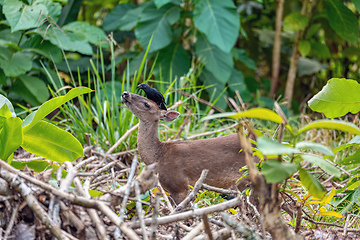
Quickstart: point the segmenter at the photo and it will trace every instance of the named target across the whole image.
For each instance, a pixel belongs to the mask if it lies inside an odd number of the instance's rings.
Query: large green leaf
[[[103,29],[106,31],[113,31],[117,30],[121,28],[123,24],[124,23],[119,20],[123,18],[128,11],[133,9],[137,7],[137,5],[133,4],[129,4],[123,3],[125,4],[120,4],[115,7],[111,12],[107,14],[103,21]],[[137,14],[135,19],[136,21],[137,24],[137,20],[138,16]],[[132,26],[133,27],[135,27],[136,24]],[[131,30],[132,28],[128,29]],[[129,20],[128,18],[127,21]]]
[[[3,124],[3,127],[0,133],[0,159],[5,160],[18,148],[19,148],[22,143],[23,139],[22,129],[21,124],[22,126],[22,121],[20,118],[16,117],[10,117],[5,120]]]
[[[8,110],[9,110],[11,115],[10,116],[7,110],[3,110],[0,115],[1,116],[3,116],[7,118],[13,116],[11,117],[16,117],[16,113],[15,112],[13,106],[9,100],[1,94],[0,95],[0,108],[4,108],[3,107],[6,103]]]
[[[298,149],[291,147],[285,145],[271,139],[264,137],[259,137],[257,140],[257,148],[262,154],[267,155],[273,155],[292,154],[301,152]]]
[[[178,5],[183,1],[181,0],[154,0],[154,2],[157,8],[160,8],[165,5],[169,3],[174,3],[172,4]]]
[[[76,21],[77,22],[72,22],[64,26],[63,25],[63,30],[66,31],[75,33],[83,37],[89,42],[95,45],[99,45],[99,43],[104,42],[106,37],[105,32],[101,29],[98,27],[94,25],[90,25],[89,23]]]
[[[57,108],[68,101],[80,95],[88,93],[92,91],[91,89],[84,87],[76,87],[78,88],[71,89],[66,95],[62,96],[56,97],[48,101],[41,105],[37,111],[33,112],[27,116],[23,122],[23,132],[25,133],[31,129],[34,125]]]
[[[61,163],[65,161],[72,161],[83,155],[83,149],[81,143],[73,136],[69,133],[47,122],[43,121],[39,121],[23,134],[23,143],[21,146],[27,151],[43,157],[52,161]]]
[[[240,25],[240,16],[237,12],[233,1],[205,0],[198,0],[195,5],[193,21],[195,25],[206,37],[210,43],[216,46],[224,52],[229,53],[236,41],[238,37]]]
[[[19,78],[32,95],[41,103],[46,102],[44,101],[48,100],[49,96],[50,95],[46,85],[43,80],[40,79],[36,77],[25,75],[20,75]]]
[[[243,49],[233,48],[232,51],[231,51],[234,58],[235,59],[240,61],[245,64],[248,68],[255,70],[257,67],[256,68],[256,63],[250,58],[247,55],[246,51]]]
[[[326,190],[319,180],[314,177],[313,175],[309,173],[305,170],[300,168],[299,173],[300,180],[304,187],[308,190],[311,195],[319,199],[321,199],[325,196],[326,192]]]
[[[205,64],[205,68],[214,75],[214,77],[224,84],[228,81],[231,75],[233,67],[233,61],[231,53],[227,53],[221,50],[217,47],[211,44],[202,34],[198,34],[198,38],[196,43],[195,50],[196,54],[201,60]]]
[[[4,59],[0,58],[0,64],[6,76],[13,77],[20,76],[18,75],[24,74],[30,70],[31,70],[32,66],[32,61],[30,56],[29,55],[22,52],[15,52],[11,57],[10,59]]]
[[[49,0],[36,0],[31,2],[31,5],[27,5],[23,2],[18,0],[5,0],[3,7],[3,13],[5,14],[6,18],[10,25],[12,32],[20,30],[25,30],[38,27],[42,20],[49,15],[56,21],[60,13],[61,9],[60,3],[53,2]]]
[[[283,25],[284,31],[297,31],[301,30],[307,26],[309,20],[308,17],[305,16],[298,12],[293,12],[289,14],[284,18],[284,22]]]
[[[138,23],[139,20],[142,12],[149,6],[153,4],[151,1],[147,1],[149,2],[145,2],[133,9],[128,10],[125,15],[120,18],[118,23],[117,24],[120,30],[123,31],[130,31],[134,28],[135,28]]]
[[[311,48],[316,55],[319,59],[329,59],[330,57],[330,52],[327,46],[326,45],[316,41],[312,41],[311,44]]]
[[[306,161],[317,165],[321,168],[328,173],[337,177],[340,177],[341,175],[341,174],[340,170],[322,158],[314,155],[302,154],[301,157]]]
[[[299,149],[310,149],[315,151],[320,152],[326,155],[333,156],[334,156],[334,154],[329,147],[326,146],[319,143],[312,142],[308,141],[301,141],[303,142],[298,142],[295,147]]]
[[[85,37],[81,35],[71,32],[60,30],[56,28],[50,28],[52,29],[47,31],[45,30],[47,29],[44,28],[40,29],[36,29],[35,32],[58,47],[67,51],[76,51],[83,54],[88,55],[92,55],[93,51],[91,46]]]
[[[354,13],[348,8],[344,4],[344,3],[338,0],[327,0],[326,3],[327,15],[328,15],[327,19],[328,19],[331,27],[339,36],[355,45],[357,44],[359,36],[359,26],[358,21]]]
[[[265,178],[267,183],[277,183],[282,181],[289,177],[289,176],[297,171],[297,165],[294,163],[285,163],[281,161],[275,160],[270,160],[263,163],[261,171]]]
[[[341,130],[339,131],[349,132],[358,135],[360,135],[360,129],[354,124],[347,122],[339,120],[316,120],[318,121],[314,121],[303,127],[297,132],[297,136],[303,132],[307,131],[311,129],[317,129],[321,128],[326,129]]]
[[[360,111],[360,85],[357,81],[348,79],[344,79],[332,78],[327,83],[320,92],[319,92],[308,101],[309,107],[314,111],[323,112],[327,118],[333,118],[342,116],[350,112],[354,114]]]
[[[68,0],[65,6],[62,8],[61,13],[57,22],[57,24],[61,27],[66,24],[77,20],[79,13],[80,9],[82,5],[83,0]]]
[[[21,48],[22,48],[27,51],[31,51],[39,54],[55,62],[56,63],[58,63],[62,61],[62,53],[60,49],[56,46],[52,44],[48,41],[44,40],[41,36],[37,35],[34,35],[25,41],[21,46]]]
[[[181,44],[177,43],[173,43],[168,46],[160,51],[157,59],[156,66],[154,70],[154,74],[158,79],[162,79],[167,82],[171,82],[175,77],[179,78],[188,72],[191,66],[191,62],[189,54],[184,49]],[[170,77],[171,74],[171,79]]]
[[[173,5],[167,5],[159,9],[156,8],[154,4],[151,4],[142,11],[140,15],[140,19],[138,25],[135,29],[135,36],[139,41],[141,45],[145,48],[147,47],[151,38],[153,37],[149,52],[153,52],[161,49],[167,46],[171,43],[173,36],[173,31],[172,26],[180,17],[180,11],[178,7]]]

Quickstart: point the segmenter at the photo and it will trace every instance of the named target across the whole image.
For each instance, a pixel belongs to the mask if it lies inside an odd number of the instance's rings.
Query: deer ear
[[[170,121],[171,121],[177,118],[180,114],[179,112],[170,110],[168,111],[165,112],[165,114],[164,112],[160,118],[161,120]]]

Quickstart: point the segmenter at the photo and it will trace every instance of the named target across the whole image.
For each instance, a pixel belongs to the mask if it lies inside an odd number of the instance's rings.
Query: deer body
[[[245,166],[244,154],[239,151],[241,150],[238,134],[232,134],[215,138],[189,141],[169,142],[161,142],[158,137],[158,128],[159,120],[173,120],[180,114],[174,111],[167,111],[159,109],[155,102],[141,96],[132,93],[124,92],[121,97],[127,106],[140,120],[138,136],[138,148],[141,158],[146,164],[157,163],[156,170],[159,174],[159,180],[162,185],[171,195],[177,203],[181,202],[187,195],[188,185],[194,185],[200,176],[203,169],[208,169],[209,172],[204,182],[215,187],[226,188],[232,187],[241,176],[239,169]],[[240,187],[244,187],[248,180],[244,178],[240,183]]]

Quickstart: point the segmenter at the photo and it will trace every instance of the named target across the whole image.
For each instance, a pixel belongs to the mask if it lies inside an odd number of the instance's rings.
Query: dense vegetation
[[[184,139],[188,140],[201,137],[201,133],[207,133],[205,137],[213,137],[237,131],[229,126],[239,124],[247,129],[253,129],[258,137],[254,154],[263,160],[257,166],[267,183],[274,184],[286,202],[300,203],[306,217],[287,211],[288,224],[295,228],[312,229],[323,224],[356,229],[359,203],[359,187],[358,152],[360,130],[358,120],[360,88],[359,83],[360,52],[358,47],[360,6],[359,1],[323,0],[288,1],[282,0],[235,1],[195,0],[108,1],[0,0],[0,158],[18,169],[23,169],[27,165],[36,172],[42,172],[48,168],[56,170],[66,161],[74,161],[80,157],[91,157],[85,146],[94,146],[100,157],[102,152],[124,152],[127,157],[119,158],[124,163],[136,153],[136,126],[138,119],[124,107],[120,97],[123,91],[137,92],[136,86],[143,81],[162,91],[169,106],[175,105],[182,116],[173,122],[160,125],[160,136],[162,140]],[[202,191],[195,201],[205,206],[222,202],[218,194]],[[20,152],[19,148],[42,158],[25,163],[16,159]],[[93,197],[103,194],[96,190],[106,191],[101,187],[95,188],[90,193]],[[128,208],[135,208],[135,202],[129,202]],[[127,217],[133,216],[130,210]]]

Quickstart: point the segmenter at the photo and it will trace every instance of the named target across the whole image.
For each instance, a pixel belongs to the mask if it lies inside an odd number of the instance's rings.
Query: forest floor
[[[51,239],[55,237],[59,239],[113,239],[115,230],[120,228],[119,234],[127,239],[272,239],[271,235],[262,229],[259,219],[259,213],[257,209],[245,195],[237,196],[230,200],[222,200],[215,203],[210,200],[189,198],[180,209],[174,205],[157,182],[157,177],[152,166],[145,167],[137,159],[136,150],[110,154],[103,153],[91,145],[84,148],[85,156],[72,163],[64,163],[60,167],[52,162],[35,156],[22,150],[18,150],[14,157],[12,165],[17,166],[29,165],[20,171],[1,161],[0,176],[0,239]],[[300,228],[299,232],[307,239],[360,239],[359,232],[349,231],[345,228],[336,228],[318,224],[315,229],[306,229]],[[49,166],[42,171],[36,173],[30,169],[45,163]],[[198,192],[203,179],[199,179],[190,195]],[[293,217],[285,213],[283,215],[285,221],[291,222]],[[115,191],[113,185],[118,186],[122,186]],[[134,179],[129,182],[130,177],[135,175]]]

